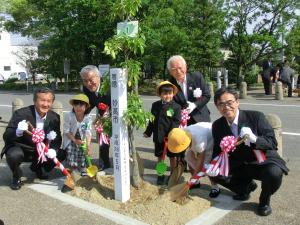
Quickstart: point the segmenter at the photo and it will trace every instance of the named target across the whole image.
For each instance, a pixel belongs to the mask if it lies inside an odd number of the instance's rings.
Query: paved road
[[[300,224],[300,220],[297,215],[300,215],[300,169],[299,165],[300,159],[300,150],[299,152],[300,140],[299,118],[300,112],[300,98],[296,97],[291,98],[287,98],[282,101],[275,101],[274,97],[264,96],[261,90],[249,92],[249,98],[241,101],[240,109],[252,109],[261,111],[265,113],[275,113],[281,118],[283,126],[283,140],[284,158],[288,161],[288,165],[291,170],[289,176],[284,177],[282,188],[278,191],[272,199],[273,214],[265,218],[257,216],[254,212],[258,201],[259,190],[255,191],[250,200],[244,203],[238,208],[231,212],[217,223],[221,225],[260,224]],[[19,192],[11,191],[8,187],[10,180],[9,170],[6,165],[5,160],[1,160],[0,165],[0,219],[4,220],[6,225],[34,224],[72,224],[76,225],[89,224],[115,224],[115,223],[95,214],[85,211],[53,199],[32,190],[26,187],[31,183],[33,178],[31,172],[25,169],[29,166],[24,165],[24,169],[25,175],[29,177],[28,183]],[[9,120],[11,113],[10,103],[16,98],[21,98],[25,104],[32,104],[32,94],[0,92],[0,115],[5,121]],[[141,152],[142,158],[153,154],[151,152],[152,141],[141,137],[142,130],[136,132],[137,147],[142,150]],[[68,101],[72,94],[57,94],[56,99],[62,102],[65,111],[71,110]],[[149,110],[152,102],[158,98],[151,96],[143,96],[145,109]],[[212,119],[214,120],[220,116],[211,101],[208,105],[211,112]],[[155,165],[154,158],[150,159],[146,160],[147,164],[146,169]]]

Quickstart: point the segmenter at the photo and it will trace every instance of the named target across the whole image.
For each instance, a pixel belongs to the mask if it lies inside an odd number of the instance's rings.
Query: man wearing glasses
[[[99,93],[101,82],[101,75],[97,67],[93,65],[87,65],[81,69],[80,74],[81,77],[83,82],[83,92],[88,96],[90,105],[90,110],[92,110],[95,106],[97,107],[99,103],[103,103],[109,106],[111,105],[110,99],[110,95],[102,95]],[[109,157],[109,144],[102,143],[99,148],[99,157],[102,162],[98,162],[102,171],[103,170],[111,167]]]
[[[214,102],[222,117],[216,120],[212,126],[212,132],[214,141],[213,154],[213,159],[221,153],[220,143],[223,137],[228,136],[242,137],[247,134],[249,137],[245,143],[237,146],[235,150],[229,153],[229,177],[219,176],[213,177],[212,180],[231,190],[235,193],[232,199],[243,201],[248,200],[251,192],[257,188],[257,184],[252,179],[261,180],[261,193],[259,199],[259,203],[257,211],[259,215],[264,216],[270,215],[272,211],[270,204],[271,195],[275,193],[281,185],[283,172],[287,176],[288,170],[283,159],[277,154],[277,142],[275,138],[274,132],[271,126],[268,122],[263,113],[256,111],[244,110],[240,110],[238,96],[237,92],[230,88],[221,88],[214,94]]]
[[[185,59],[179,55],[174,56],[170,57],[167,63],[167,68],[171,77],[170,82],[175,85],[178,89],[178,93],[174,97],[174,101],[180,105],[182,109],[186,109],[188,111],[190,119],[188,121],[188,125],[194,124],[198,122],[210,122],[210,112],[208,109],[206,104],[209,102],[211,95],[208,87],[201,73],[197,72],[192,72],[194,73],[187,72],[187,65]]]
[[[40,145],[40,149],[48,143],[50,148],[55,149],[57,153],[57,159],[62,162],[66,156],[64,152],[60,150],[62,140],[60,128],[60,118],[58,114],[51,110],[55,97],[54,93],[51,89],[45,88],[41,88],[34,91],[33,100],[34,104],[17,110],[13,114],[3,135],[3,139],[5,144],[1,154],[1,159],[5,153],[7,163],[12,173],[12,182],[10,186],[12,190],[20,190],[22,183],[21,178],[23,174],[20,165],[24,162],[32,162],[30,169],[36,173],[37,178],[42,179],[46,179],[49,177],[43,173],[43,169],[48,172],[53,169],[55,165],[52,160],[42,160],[38,150],[38,145],[33,140],[32,136],[25,131],[30,130],[33,132],[30,127],[39,129],[44,131],[44,137],[42,141],[45,145]],[[42,136],[40,133],[36,133],[36,138],[39,134]]]

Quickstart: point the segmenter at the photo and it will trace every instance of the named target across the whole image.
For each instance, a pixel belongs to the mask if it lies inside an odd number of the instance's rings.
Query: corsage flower
[[[174,110],[171,108],[170,108],[166,111],[166,115],[169,117],[172,117],[174,114]]]
[[[202,90],[200,88],[196,88],[193,92],[193,96],[198,99],[200,99],[202,95]]]

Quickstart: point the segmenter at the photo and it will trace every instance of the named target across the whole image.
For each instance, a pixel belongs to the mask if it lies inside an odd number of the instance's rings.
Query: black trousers
[[[221,185],[238,194],[242,194],[246,192],[247,187],[253,179],[261,181],[261,192],[259,201],[261,205],[270,204],[270,199],[271,195],[277,191],[281,185],[282,181],[283,172],[281,168],[275,164],[269,164],[259,165],[247,164],[237,168],[231,173],[227,179],[222,177],[212,177],[213,181]]]
[[[270,82],[271,84],[270,79],[266,78],[262,76],[263,86],[264,84],[264,90],[266,95],[270,95],[271,94],[270,91]]]
[[[49,172],[55,167],[55,163],[51,160],[50,159],[46,162],[40,163],[38,163],[38,155],[37,151],[31,152],[33,151],[27,151],[18,146],[14,146],[7,149],[6,153],[6,159],[7,163],[11,170],[14,178],[15,178],[19,179],[21,175],[20,173],[20,169],[19,168],[22,162],[32,162],[30,168],[35,171],[39,170],[43,167],[45,171]],[[59,150],[57,153],[57,159],[61,162],[66,158],[66,154],[64,150]]]
[[[99,151],[99,164],[100,166],[103,162],[104,167],[106,167],[106,168],[110,167],[109,153],[109,149],[110,145],[106,144],[102,144],[101,146],[100,144]]]

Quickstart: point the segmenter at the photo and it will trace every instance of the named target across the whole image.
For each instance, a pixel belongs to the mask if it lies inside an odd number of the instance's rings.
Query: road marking
[[[64,178],[60,178],[50,181],[46,181],[38,184],[34,184],[29,186],[28,187],[36,191],[74,206],[82,209],[102,216],[110,220],[119,224],[130,225],[148,225],[145,223],[130,217],[102,207],[96,204],[88,202],[78,198],[71,196],[67,194],[63,194],[60,190],[64,182]],[[186,223],[188,225],[212,225],[234,209],[243,203],[242,202],[233,200],[231,196],[220,194],[216,200],[216,204],[215,204],[207,210],[198,216]],[[58,184],[59,188],[56,188]]]
[[[47,181],[39,184],[33,184],[28,187],[36,191],[47,195],[53,198],[57,199],[61,201],[82,209],[99,215],[104,217],[119,224],[130,225],[148,225],[145,223],[137,220],[128,216],[123,215],[116,212],[99,206],[99,205],[85,201],[81,199],[74,197],[71,196],[67,194],[63,194],[60,190],[63,185],[64,181],[64,178],[59,178],[61,179],[56,179],[51,181]],[[57,183],[60,188],[58,191],[57,185]]]
[[[299,136],[300,136],[300,133],[284,132],[281,133],[285,135]]]

